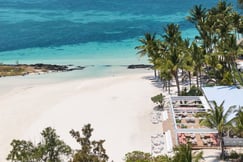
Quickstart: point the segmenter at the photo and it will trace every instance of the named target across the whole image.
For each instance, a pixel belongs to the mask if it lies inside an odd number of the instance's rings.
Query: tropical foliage
[[[81,149],[75,151],[75,155],[74,153],[72,162],[104,162],[108,161],[109,158],[107,154],[106,155],[106,150],[104,149],[103,144],[105,141],[106,140],[93,141],[89,140],[92,135],[93,129],[92,129],[90,124],[86,124],[82,129],[82,131],[83,137],[80,136],[80,132],[72,130],[71,129],[70,133],[76,140],[81,146]]]
[[[163,155],[153,156],[149,153],[145,153],[140,151],[134,151],[126,154],[125,161],[128,162],[197,162],[202,159],[203,152],[193,152],[191,146],[187,144],[182,144],[184,145],[179,145],[174,147],[174,149],[173,149],[175,154],[174,155],[170,157],[166,155]]]
[[[176,147],[174,149],[175,154],[173,158],[173,162],[200,162],[198,161],[202,159],[203,152],[193,152],[191,146],[187,144],[181,144],[183,145],[179,145]]]
[[[128,162],[148,162],[152,161],[152,155],[149,153],[145,153],[141,151],[132,151],[134,152],[130,152],[125,155],[125,161]]]
[[[155,96],[151,97],[151,99],[154,103],[158,104],[160,108],[163,108],[164,104],[165,100],[164,102],[165,98],[164,100],[165,96],[164,95],[163,96],[161,92],[160,94],[159,94]]]
[[[43,130],[41,134],[42,136],[42,141],[40,142],[36,145],[31,142],[32,141],[18,140],[13,140],[11,143],[12,149],[6,159],[14,162],[54,162],[52,161],[58,162],[63,161],[62,159],[68,158],[68,157],[71,153],[71,148],[62,141],[56,133],[55,129],[51,128],[52,127],[48,127]]]
[[[181,96],[202,96],[203,94],[201,90],[202,89],[200,89],[197,87],[193,85],[192,87],[191,85],[191,87],[188,91],[187,88],[184,88],[181,93]]]
[[[81,146],[81,149],[77,150],[72,150],[71,147],[64,143],[56,133],[55,129],[49,127],[44,129],[41,134],[42,136],[42,141],[35,145],[32,141],[19,140],[13,140],[11,143],[12,149],[8,155],[7,160],[14,162],[59,162],[63,161],[78,162],[104,162],[108,161],[108,155],[106,155],[106,151],[103,146],[104,140],[95,141],[91,141],[90,138],[92,134],[93,130],[90,124],[86,124],[82,130],[83,138],[78,131],[71,130],[70,132],[71,134]]]
[[[232,123],[233,133],[242,138],[243,138],[243,107],[239,107],[238,109],[233,112],[237,115],[231,120]]]
[[[239,83],[243,85],[242,75],[237,68],[236,60],[242,51],[242,47],[241,43],[237,43],[237,39],[239,38],[239,34],[243,33],[243,20],[239,13],[233,9],[232,5],[220,0],[217,5],[207,9],[200,5],[195,5],[190,11],[187,20],[192,23],[198,31],[199,35],[196,35],[194,40],[183,39],[178,25],[173,23],[171,24],[167,24],[164,28],[163,34],[160,36],[153,34],[146,33],[144,37],[140,39],[141,45],[136,47],[140,56],[147,56],[150,61],[154,66],[155,70],[159,71],[158,73],[165,84],[170,86],[170,81],[174,78],[178,94],[180,94],[181,88],[180,86],[182,82],[186,75],[189,79],[191,87],[191,73],[196,77],[196,86],[199,88],[202,84],[206,84],[210,80],[214,80],[217,85],[238,85]]]
[[[221,157],[224,158],[224,147],[223,136],[224,132],[226,132],[228,128],[229,128],[231,124],[231,120],[229,118],[232,113],[235,109],[235,106],[232,106],[227,109],[226,110],[228,111],[223,111],[225,110],[223,104],[224,106],[224,101],[219,105],[214,101],[213,103],[212,101],[213,108],[209,110],[209,111],[204,114],[205,118],[200,122],[200,124],[206,126],[210,128],[214,128],[217,129],[220,142],[221,150]]]

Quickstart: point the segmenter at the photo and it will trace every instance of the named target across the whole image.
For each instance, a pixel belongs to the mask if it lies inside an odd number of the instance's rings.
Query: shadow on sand
[[[144,76],[143,79],[150,80],[152,84],[153,85],[158,88],[162,89],[163,88],[163,84],[159,79],[154,77],[155,76]]]
[[[152,108],[154,109],[152,110],[157,111],[163,111],[165,109],[162,107],[156,106]]]

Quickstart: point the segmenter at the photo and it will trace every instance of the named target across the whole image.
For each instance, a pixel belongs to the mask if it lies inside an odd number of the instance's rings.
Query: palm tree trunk
[[[199,67],[199,79],[200,77],[199,81],[199,85],[201,88],[202,82],[202,76],[201,67]]]
[[[155,80],[157,77],[157,75],[155,67],[154,69],[154,74]]]
[[[177,71],[173,73],[175,74],[174,75],[176,83],[178,95],[180,95],[180,90],[179,79]]]
[[[168,80],[168,92],[170,95],[170,80]]]
[[[220,142],[221,152],[220,159],[224,159],[224,144],[223,137],[223,133],[219,133],[220,135]]]
[[[191,83],[192,85],[191,80],[191,72],[189,70],[188,74],[189,76],[189,83],[191,89]]]
[[[197,88],[199,88],[199,81],[198,70],[196,73],[196,80]]]
[[[243,83],[243,79],[239,70],[236,68],[238,74],[241,81],[241,83]]]

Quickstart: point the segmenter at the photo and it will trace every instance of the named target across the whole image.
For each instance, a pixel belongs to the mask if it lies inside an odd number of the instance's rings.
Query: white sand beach
[[[10,143],[12,139],[21,139],[30,140],[38,142],[40,136],[40,132],[46,127],[50,126],[56,129],[59,136],[66,142],[75,148],[79,147],[69,133],[70,129],[81,130],[84,124],[90,123],[94,129],[93,136],[94,139],[106,139],[105,147],[110,158],[109,161],[113,160],[116,162],[121,162],[127,152],[135,150],[139,150],[149,152],[151,151],[151,135],[154,130],[154,126],[151,122],[151,115],[154,105],[150,99],[150,97],[160,93],[160,89],[154,86],[151,81],[154,72],[150,71],[148,73],[127,75],[85,80],[71,81],[55,84],[48,84],[23,88],[19,88],[0,97],[0,101],[1,105],[0,110],[1,119],[0,126],[0,161],[4,161],[10,149]]]

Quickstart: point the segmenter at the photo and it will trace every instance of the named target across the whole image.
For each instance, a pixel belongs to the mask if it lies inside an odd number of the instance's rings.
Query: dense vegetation
[[[86,124],[82,129],[82,137],[78,131],[71,130],[70,133],[76,140],[80,144],[81,148],[77,150],[72,150],[71,147],[64,143],[56,133],[55,129],[49,127],[44,129],[41,134],[42,136],[42,141],[36,144],[30,141],[20,140],[13,140],[11,143],[12,149],[8,155],[7,160],[15,162],[59,162],[63,161],[76,162],[106,162],[109,158],[103,146],[105,140],[93,141],[90,140],[93,130],[90,124]]]
[[[32,141],[18,140],[13,140],[11,143],[12,149],[8,155],[7,160],[15,162],[59,162],[63,161],[76,162],[107,162],[109,158],[104,147],[103,146],[104,140],[95,141],[91,141],[90,138],[91,138],[93,129],[92,129],[90,124],[88,124],[83,127],[82,132],[83,137],[81,137],[80,132],[72,130],[71,129],[70,133],[76,140],[80,144],[81,148],[77,150],[72,150],[71,147],[64,143],[56,133],[54,129],[49,127],[44,129],[41,134],[43,138],[42,141],[35,145]],[[192,160],[196,162],[202,159],[202,152],[193,152],[190,145],[179,145],[174,148],[175,155],[171,157],[165,155],[153,156],[149,153],[145,153],[140,151],[135,151],[127,153],[125,157],[124,161],[129,162],[169,162],[186,161],[191,162]]]
[[[193,162],[197,162],[202,159],[203,152],[193,152],[191,146],[187,144],[183,144],[177,146],[173,149],[175,154],[172,156],[163,155],[153,156],[149,153],[145,153],[140,151],[136,151],[130,152],[125,155],[125,161],[128,162]]]
[[[153,65],[155,73],[155,77],[159,76],[165,86],[168,87],[170,94],[170,83],[174,78],[177,89],[178,95],[202,95],[200,88],[203,85],[211,83],[218,85],[243,85],[243,76],[237,68],[237,60],[243,53],[243,42],[237,42],[239,39],[239,35],[243,33],[243,20],[241,15],[233,9],[232,5],[220,0],[217,5],[209,9],[204,8],[200,5],[196,5],[191,9],[187,20],[193,24],[197,30],[199,35],[195,36],[194,40],[183,39],[178,25],[173,23],[164,27],[164,33],[160,36],[155,34],[147,33],[140,39],[141,45],[136,47],[140,56],[147,56],[149,60]],[[219,105],[217,105],[214,101],[212,110],[200,115],[207,116],[201,122],[201,124],[211,128],[217,129],[221,145],[221,158],[224,158],[224,146],[223,137],[228,131],[232,135],[236,135],[242,138],[243,130],[242,124],[243,120],[242,116],[243,106],[237,109],[233,106],[226,111],[223,106],[224,102]],[[190,89],[181,89],[181,85],[186,83],[190,85]],[[195,76],[196,80],[196,86],[192,85],[192,76]],[[229,120],[228,118],[232,113],[236,113],[235,118]],[[237,1],[242,5],[242,1]]]
[[[233,9],[232,5],[227,3],[226,1],[219,1],[217,5],[209,9],[204,8],[200,5],[196,5],[190,10],[190,14],[187,18],[195,27],[199,33],[194,40],[183,39],[180,30],[179,25],[172,23],[164,27],[164,32],[160,36],[155,34],[147,33],[140,39],[141,45],[136,47],[140,56],[147,56],[149,60],[154,66],[155,74],[157,75],[156,70],[166,86],[169,86],[172,79],[174,79],[177,87],[178,94],[181,94],[181,89],[180,85],[187,79],[191,87],[191,80],[192,76],[196,76],[196,87],[200,88],[201,85],[211,81],[218,85],[243,85],[243,79],[242,75],[237,68],[236,60],[242,53],[242,43],[236,43],[240,33],[243,33],[243,20],[241,15]]]

